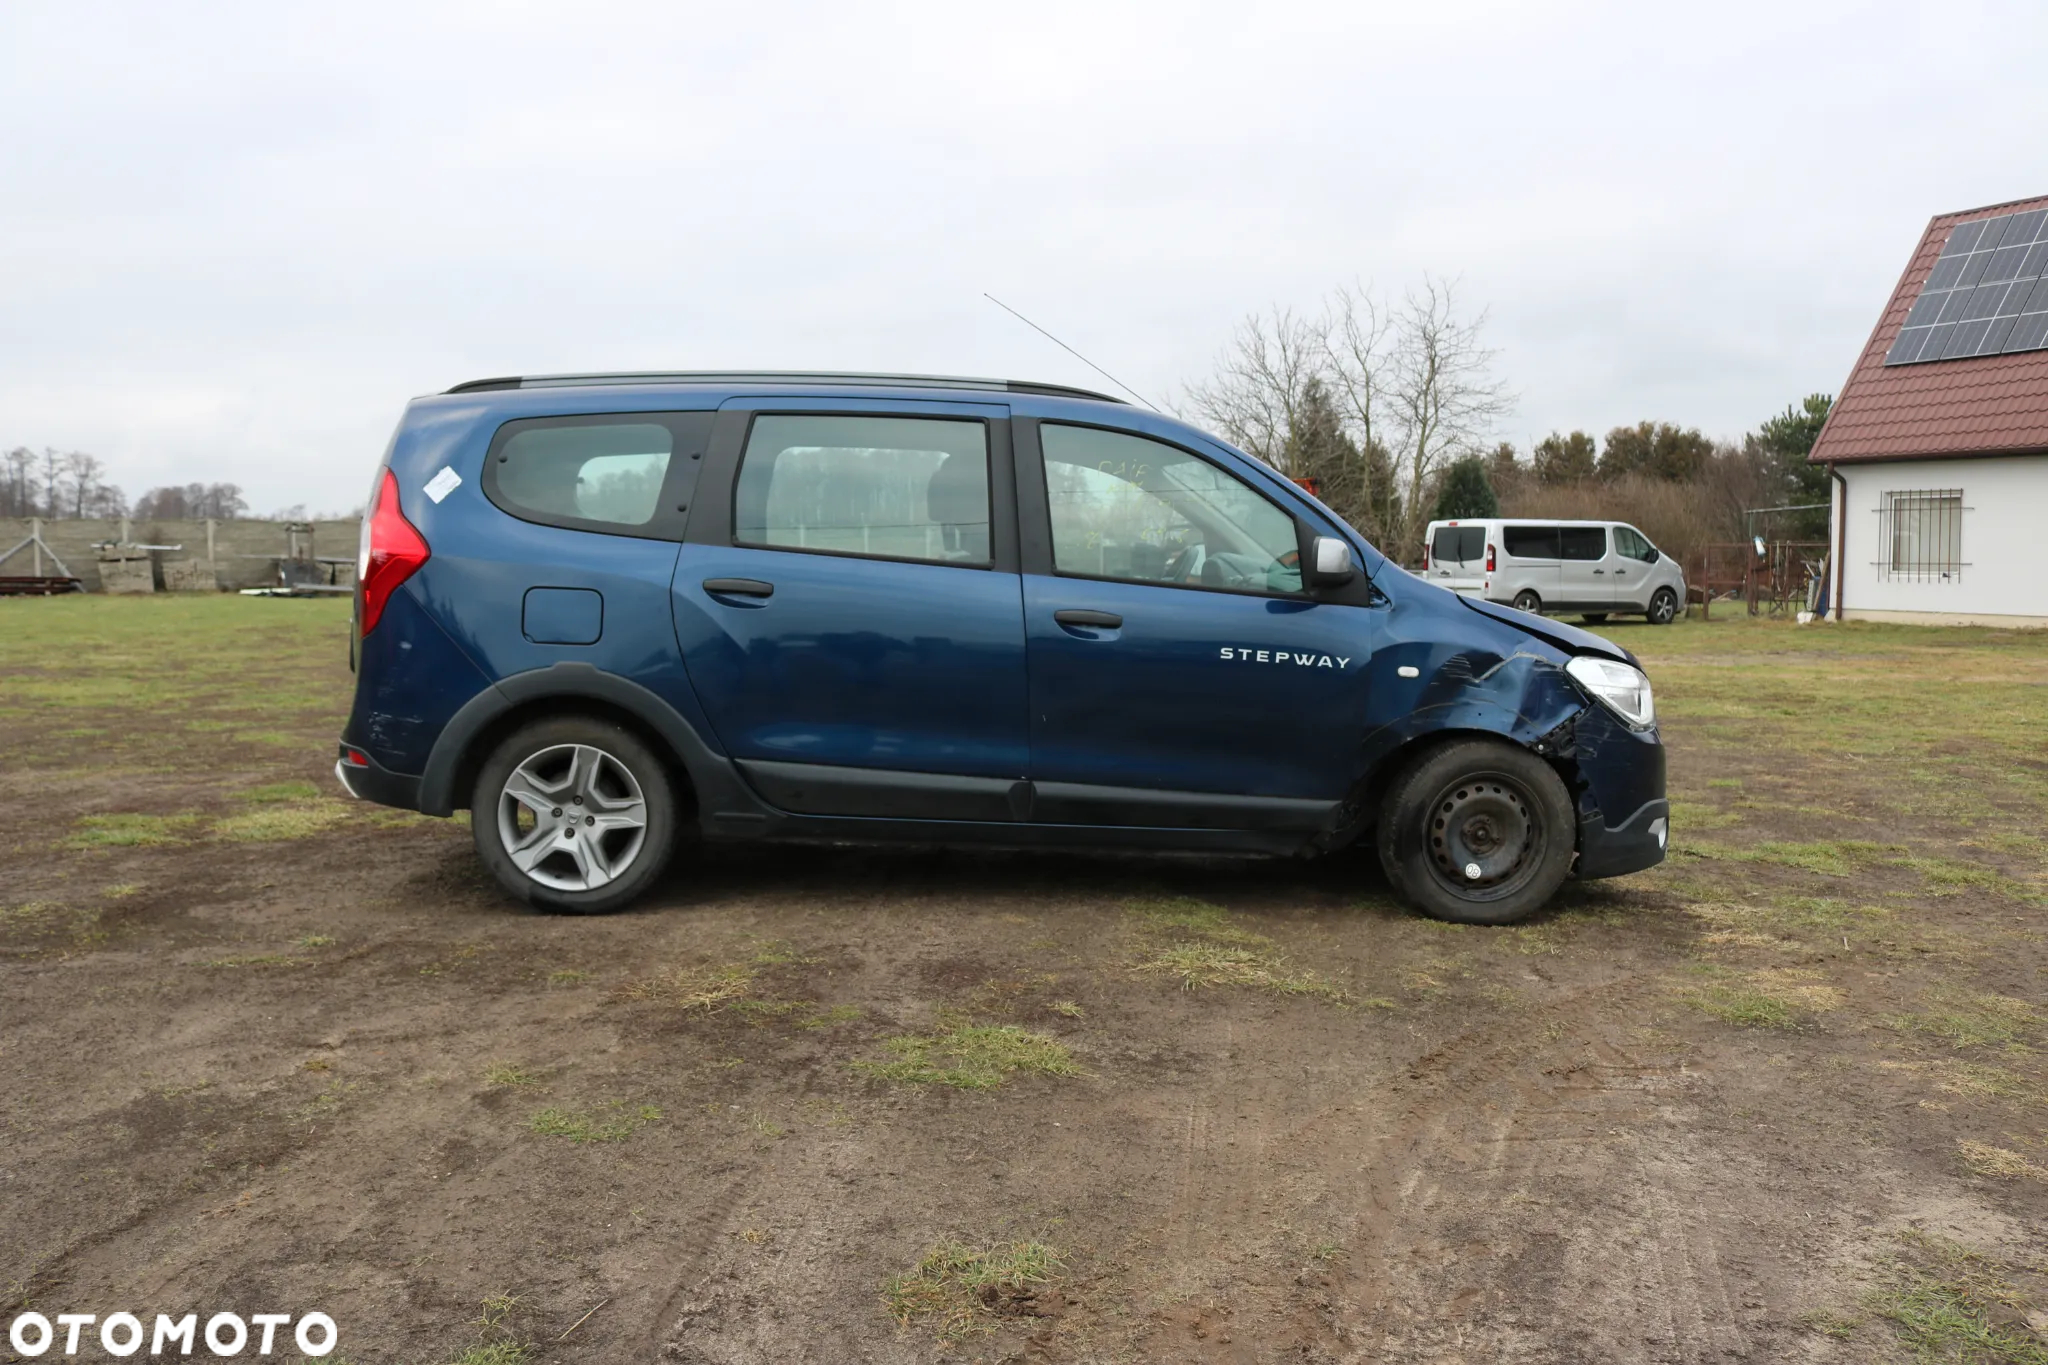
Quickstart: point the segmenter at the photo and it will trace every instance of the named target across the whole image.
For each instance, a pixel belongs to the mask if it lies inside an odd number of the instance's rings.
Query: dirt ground
[[[1735,622],[1613,627],[1657,682],[1677,806],[1674,857],[1653,873],[1567,889],[1553,913],[1513,930],[1453,929],[1399,911],[1366,858],[1301,863],[735,848],[687,856],[646,905],[609,919],[548,918],[502,900],[474,860],[466,827],[340,801],[328,769],[348,694],[345,604],[276,599],[0,600],[0,947],[0,1312],[327,1312],[349,1362],[1357,1362],[2048,1361],[2048,634]]]

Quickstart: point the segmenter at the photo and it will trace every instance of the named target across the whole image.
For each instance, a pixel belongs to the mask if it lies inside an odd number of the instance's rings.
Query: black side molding
[[[680,759],[692,782],[702,812],[761,810],[758,800],[737,777],[728,758],[710,749],[692,725],[665,700],[642,685],[582,662],[564,662],[511,675],[484,689],[457,711],[438,737],[419,782],[418,809],[429,815],[446,816],[469,804],[470,791],[455,789],[475,741],[489,726],[519,705],[543,700],[560,702],[567,711],[578,699],[601,700],[629,713],[656,732]]]

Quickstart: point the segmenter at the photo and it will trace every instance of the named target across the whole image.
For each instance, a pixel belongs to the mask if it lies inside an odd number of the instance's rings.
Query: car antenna
[[[1159,411],[1156,405],[1125,383],[1028,318],[984,290],[984,297],[1052,341],[1117,386],[1123,389],[1155,412]]]

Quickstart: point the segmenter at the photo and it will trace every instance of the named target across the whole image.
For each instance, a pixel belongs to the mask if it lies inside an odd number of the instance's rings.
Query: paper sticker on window
[[[431,501],[438,505],[445,497],[462,483],[460,476],[450,466],[444,466],[424,487],[424,491]]]

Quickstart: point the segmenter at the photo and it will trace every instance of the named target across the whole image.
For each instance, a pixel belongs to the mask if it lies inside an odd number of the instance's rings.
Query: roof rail
[[[637,384],[850,384],[910,388],[986,390],[1088,399],[1122,404],[1126,401],[1107,394],[1071,386],[1039,382],[948,376],[826,371],[651,371],[497,377],[462,382],[445,391],[449,394],[512,389]]]

